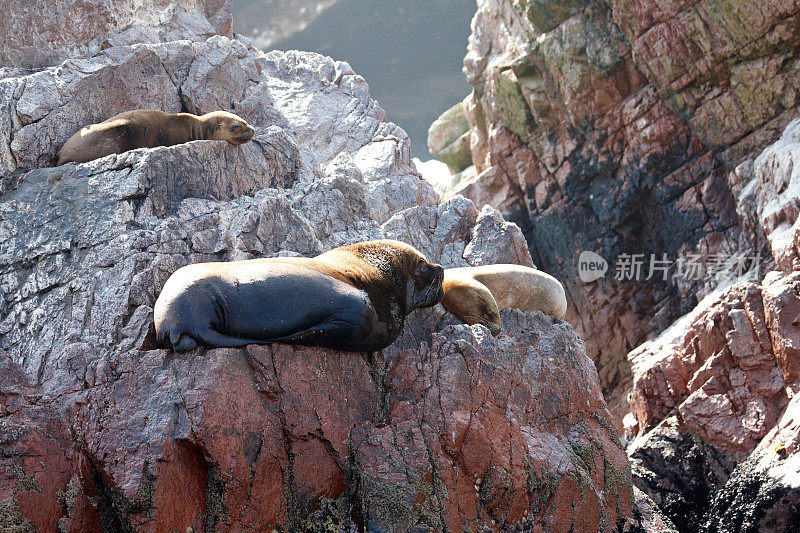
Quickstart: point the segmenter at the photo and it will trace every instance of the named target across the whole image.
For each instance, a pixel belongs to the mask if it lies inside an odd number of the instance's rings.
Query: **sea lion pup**
[[[406,243],[380,239],[337,248],[313,258],[271,258],[232,262],[197,263],[180,268],[167,281],[154,306],[154,321],[157,344],[181,352],[191,350],[199,344],[209,347],[241,347],[249,344],[284,343],[326,347],[350,351],[373,351],[382,349],[392,343],[402,330],[405,316],[416,308],[433,306],[442,299],[443,267],[429,263],[421,253]]]
[[[478,317],[485,321],[491,321],[491,312],[487,312],[486,296],[477,284],[487,289],[494,298],[498,310],[513,307],[526,311],[538,310],[560,319],[564,319],[567,308],[566,294],[562,284],[552,276],[536,269],[514,264],[495,264],[486,266],[445,269],[444,290],[445,294],[443,302],[458,299],[458,306],[453,306],[453,312],[469,323],[467,316]],[[448,296],[448,291],[455,291],[452,298]]]
[[[448,272],[456,269],[445,269],[443,285],[444,296],[441,301],[442,305],[450,312],[458,316],[469,325],[481,324],[487,327],[494,336],[498,335],[501,329],[499,311],[495,298],[486,286],[479,282],[466,276],[448,276]]]
[[[237,115],[222,111],[216,111],[200,116],[187,113],[172,114],[156,110],[141,109],[121,113],[103,122],[86,126],[69,138],[58,153],[58,166],[69,162],[83,163],[112,154],[121,153],[138,148],[151,148],[161,146],[170,146],[196,140],[225,140],[234,145],[246,143],[254,137],[255,129]]]

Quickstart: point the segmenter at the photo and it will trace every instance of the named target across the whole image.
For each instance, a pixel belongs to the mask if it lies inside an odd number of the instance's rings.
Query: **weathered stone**
[[[716,493],[700,530],[709,533],[736,530],[774,533],[798,530],[800,526],[800,481],[797,474],[800,468],[800,400],[795,396],[774,428],[748,459],[738,465],[723,488]]]
[[[231,0],[182,0],[178,3],[151,0],[141,1],[96,1],[66,0],[55,6],[50,2],[41,0],[27,1],[12,0],[3,4],[5,15],[0,22],[0,67],[40,68],[55,65],[66,59],[96,52],[110,45],[125,45],[139,43],[155,43],[186,39],[202,41],[216,33],[231,36]]]
[[[631,532],[656,533],[676,533],[678,531],[669,519],[661,512],[656,504],[643,492],[634,485],[634,516],[639,522],[640,529],[632,528]]]
[[[633,441],[628,448],[634,485],[648,495],[679,531],[690,531],[700,523],[717,491],[726,483],[735,463],[713,447],[694,437],[680,423],[676,417],[672,416],[664,420],[649,432]]]
[[[116,44],[101,52],[33,73],[17,73],[0,84],[0,105],[12,114],[0,127],[3,169],[0,197],[0,342],[67,426],[79,448],[69,458],[79,498],[48,514],[75,521],[64,528],[113,531],[246,529],[391,528],[434,527],[438,529],[521,527],[567,530],[575,524],[584,529],[610,531],[631,520],[631,482],[626,458],[583,343],[568,324],[537,313],[503,312],[504,334],[494,339],[483,326],[466,327],[438,306],[413,313],[397,341],[381,353],[360,354],[276,345],[234,350],[199,350],[184,355],[138,349],[150,339],[153,305],[165,281],[179,267],[194,262],[281,256],[312,256],[336,246],[373,238],[401,238],[448,267],[507,262],[533,265],[522,231],[489,206],[479,211],[473,202],[458,195],[443,202],[412,164],[408,138],[369,96],[367,83],[346,64],[311,53],[273,51],[266,55],[218,35],[202,43],[185,41],[145,45]],[[255,140],[237,148],[218,141],[198,141],[177,146],[135,150],[83,164],[49,168],[60,143],[82,124],[99,120],[128,106],[204,112],[221,108],[237,112],[257,128]],[[22,497],[1,508],[1,519],[29,520]]]
[[[75,452],[70,434],[51,404],[51,400],[45,397],[28,383],[21,370],[6,353],[0,351],[0,530],[12,532],[43,531],[100,531],[100,517],[90,503],[82,482],[78,456]]]
[[[587,340],[587,351],[598,366],[607,398],[619,419],[628,411],[625,396],[632,377],[624,354],[686,313],[722,281],[703,271],[697,280],[675,275],[645,279],[650,257],[676,259],[699,253],[707,263],[715,254],[738,253],[766,258],[763,233],[740,192],[754,201],[761,178],[741,178],[738,186],[725,179],[740,162],[758,154],[796,114],[796,67],[800,53],[794,41],[800,10],[794,3],[777,0],[764,9],[748,2],[717,3],[702,1],[660,2],[481,0],[464,64],[473,91],[464,104],[470,125],[470,147],[476,171],[454,183],[444,196],[458,191],[480,205],[487,202],[522,227],[536,264],[565,283],[570,302],[568,319]],[[637,281],[608,277],[586,285],[575,275],[578,258],[582,251],[593,251],[612,263],[623,254],[642,254],[644,271]],[[798,218],[791,191],[782,194],[770,241],[785,247],[796,246],[796,232],[784,231]],[[782,267],[788,259],[775,255]]]
[[[170,530],[193,527],[210,526],[296,529],[309,522],[325,500],[330,500],[347,528],[358,515],[367,529],[408,528],[421,523],[440,529],[503,527],[525,522],[548,530],[581,529],[611,531],[630,514],[630,477],[627,462],[601,395],[594,369],[572,327],[541,314],[503,311],[503,334],[494,339],[483,326],[444,325],[414,349],[396,353],[355,354],[308,348],[252,346],[244,350],[203,350],[178,356],[164,351],[105,354],[86,344],[70,345],[60,359],[59,380],[47,379],[46,392],[57,397],[91,459],[104,474],[104,490],[112,496],[117,516],[140,530],[156,525]],[[171,497],[180,479],[181,513],[172,513],[162,498]]]
[[[631,401],[631,410],[637,420],[640,434],[648,430],[674,411],[680,414],[684,426],[703,441],[725,452],[737,461],[749,454],[774,425],[788,401],[783,373],[775,356],[765,316],[764,300],[761,287],[753,284],[737,284],[717,295],[710,295],[704,303],[659,339],[644,345],[631,353],[630,358],[634,372],[634,385]],[[793,276],[778,282],[789,283],[797,289],[800,278]]]
[[[783,270],[796,270],[800,268],[800,226],[797,221],[800,214],[800,174],[798,157],[800,157],[800,121],[795,120],[787,128],[780,140],[769,147],[755,160],[752,171],[754,175],[751,183],[756,187],[756,214],[767,238],[776,264]]]

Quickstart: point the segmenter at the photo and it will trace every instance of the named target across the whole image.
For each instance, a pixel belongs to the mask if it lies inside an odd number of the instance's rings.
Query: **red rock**
[[[753,210],[743,206],[736,215],[736,194],[725,178],[735,166],[773,142],[796,113],[798,88],[793,65],[799,55],[794,43],[800,12],[796,1],[772,0],[764,7],[739,0],[719,6],[693,0],[576,3],[490,0],[479,5],[464,67],[473,91],[464,106],[471,129],[471,149],[477,175],[452,189],[478,202],[489,202],[524,230],[536,265],[565,282],[570,306],[569,320],[587,341],[587,352],[597,365],[606,397],[618,420],[629,410],[625,398],[632,378],[625,354],[690,310],[716,285],[713,279],[622,282],[604,279],[587,286],[577,278],[575,267],[580,251],[594,251],[612,262],[622,253],[666,254],[671,261],[693,252],[709,256],[734,250],[750,255],[760,254],[758,235],[762,230],[752,225]],[[779,208],[764,210],[775,259],[784,270],[796,267],[791,257],[800,257],[800,230],[792,228],[797,218],[796,192],[781,193],[780,181],[792,171],[784,155],[784,171],[759,177],[766,195],[780,195]]]
[[[67,429],[50,406],[50,402],[29,385],[20,368],[5,353],[0,351],[0,526],[12,531],[33,529],[42,532],[69,531],[100,531],[100,517],[88,503],[78,468],[78,459],[73,449],[73,443]]]
[[[212,527],[220,529],[299,529],[329,518],[339,524],[359,524],[372,529],[406,529],[420,523],[452,531],[528,524],[548,531],[606,530],[631,517],[630,473],[599,388],[596,372],[571,327],[542,315],[509,310],[503,312],[504,334],[495,339],[480,327],[442,325],[419,349],[368,354],[276,345],[175,354],[165,351],[131,352],[118,357],[101,355],[87,345],[73,345],[63,359],[71,361],[71,371],[48,381],[51,394],[58,394],[64,411],[100,475],[101,491],[112,496],[118,518],[141,531]]]
[[[740,460],[750,453],[776,422],[778,416],[788,402],[784,374],[774,351],[770,325],[776,321],[766,317],[779,314],[780,310],[799,305],[797,292],[781,290],[781,285],[795,288],[800,280],[795,275],[788,279],[776,276],[763,287],[752,284],[737,284],[716,295],[710,295],[698,308],[655,341],[645,344],[630,354],[634,375],[634,385],[631,397],[631,411],[637,420],[639,435],[649,430],[673,411],[677,412],[686,428],[706,442]],[[775,298],[763,296],[766,291],[784,295],[784,301],[778,306]]]

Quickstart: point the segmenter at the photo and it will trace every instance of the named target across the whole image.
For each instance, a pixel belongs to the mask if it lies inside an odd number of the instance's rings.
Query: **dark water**
[[[477,8],[475,0],[342,0],[325,11],[305,29],[276,44],[276,49],[295,49],[318,52],[349,63],[370,84],[370,93],[387,112],[388,118],[402,127],[411,137],[413,155],[422,159],[430,159],[427,147],[427,128],[442,112],[465,97],[470,90],[461,69],[470,30],[470,21]],[[236,12],[233,25],[236,32]]]

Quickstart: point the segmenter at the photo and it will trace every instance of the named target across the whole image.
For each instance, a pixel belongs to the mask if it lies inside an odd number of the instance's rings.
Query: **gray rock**
[[[183,0],[177,4],[152,0],[101,0],[89,2],[69,0],[59,2],[56,9],[52,3],[45,0],[11,0],[3,3],[4,15],[0,21],[0,67],[40,68],[55,65],[68,58],[95,53],[109,46],[166,42],[181,39],[202,41],[214,34],[231,35],[232,0]]]
[[[519,229],[504,222],[496,211],[479,218],[473,203],[459,196],[441,205],[432,187],[422,180],[411,163],[408,138],[369,97],[366,84],[348,65],[318,55],[296,52],[257,54],[238,42],[217,36],[202,44],[185,41],[154,45],[114,46],[95,56],[67,60],[62,66],[3,81],[5,107],[15,111],[0,136],[11,140],[8,170],[0,198],[0,343],[33,381],[41,382],[69,343],[88,342],[103,353],[119,353],[140,346],[147,332],[155,299],[168,276],[179,267],[196,261],[235,260],[281,255],[315,255],[336,246],[377,238],[398,238],[416,245],[432,259],[453,266],[500,261],[530,263]],[[176,146],[134,150],[83,164],[49,168],[60,142],[85,123],[100,120],[127,107],[158,107],[175,111],[184,108],[201,114],[222,107],[240,113],[257,128],[255,140],[235,148],[222,141],[197,141]],[[502,252],[490,252],[501,242]]]

